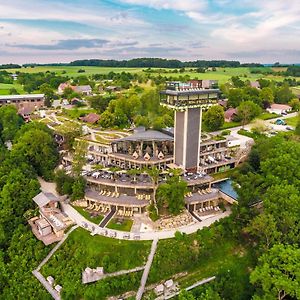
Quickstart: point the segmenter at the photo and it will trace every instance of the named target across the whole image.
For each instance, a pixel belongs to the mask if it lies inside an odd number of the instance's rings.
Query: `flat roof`
[[[44,94],[25,94],[23,95],[8,95],[0,96],[0,101],[3,100],[16,100],[21,99],[19,100],[25,99],[29,99],[38,98],[36,99],[43,98],[44,96]]]
[[[85,198],[91,201],[93,201],[111,205],[116,205],[131,207],[135,206],[139,207],[143,207],[148,205],[150,203],[146,200],[140,200],[133,196],[122,195],[122,194],[118,197],[112,197],[101,195],[97,192],[94,190],[91,189],[87,190],[85,194]]]
[[[173,141],[174,139],[173,137],[169,135],[159,131],[153,130],[148,130],[144,131],[140,131],[133,134],[127,137],[121,138],[113,141],[113,142],[132,141]]]
[[[48,203],[52,201],[56,202],[60,200],[55,196],[55,195],[51,193],[47,193],[41,192],[33,198],[33,200],[39,207],[43,207],[48,204]]]
[[[179,90],[170,90],[168,89],[160,92],[161,94],[176,95],[186,95],[203,94],[207,94],[218,93],[221,91],[218,89],[189,89],[183,90],[185,89]]]

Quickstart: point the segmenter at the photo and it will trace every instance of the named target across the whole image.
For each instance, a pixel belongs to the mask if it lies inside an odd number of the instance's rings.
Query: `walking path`
[[[106,278],[119,276],[127,274],[141,271],[145,269],[145,266],[140,266],[142,267],[137,267],[132,269],[126,270],[121,270],[116,272],[104,274],[105,275],[100,275],[99,278],[97,278],[92,280],[88,280],[84,281],[83,279],[83,284],[85,284],[97,281],[102,280]]]
[[[63,243],[67,238],[70,233],[77,228],[78,228],[78,225],[75,225],[65,234],[63,238],[49,253],[42,261],[36,269],[32,271],[32,273],[40,282],[46,289],[51,295],[55,300],[59,300],[61,299],[59,294],[49,283],[43,276],[40,272],[40,270],[45,263],[47,263],[47,262],[56,251]]]
[[[187,291],[192,290],[192,289],[209,282],[215,279],[216,278],[214,275],[213,277],[207,278],[197,282],[190,286],[184,289]],[[170,299],[178,295],[179,295],[180,291],[179,291],[175,293],[167,296],[162,299],[166,299],[164,300]],[[156,299],[160,299],[160,297],[159,297]]]
[[[54,289],[52,287],[48,282],[42,275],[39,271],[35,270],[32,273],[40,282],[46,289],[55,300],[60,300],[61,298],[59,293]]]
[[[63,239],[56,244],[56,245],[43,260],[39,265],[36,270],[39,271],[41,268],[51,257],[58,249],[63,243],[67,238],[70,233],[74,230],[80,226],[76,225],[75,225],[64,235]]]
[[[141,279],[141,283],[138,291],[136,296],[136,300],[141,300],[143,295],[147,280],[150,269],[153,261],[154,255],[156,251],[158,242],[158,238],[155,238],[152,243],[150,254],[149,254],[147,262]]]
[[[114,215],[116,213],[116,209],[112,209],[104,218],[100,223],[99,226],[100,227],[104,228],[108,223]]]

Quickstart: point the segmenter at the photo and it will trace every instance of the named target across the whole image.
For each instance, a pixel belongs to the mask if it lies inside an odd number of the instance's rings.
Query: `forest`
[[[50,130],[44,125],[35,123],[25,124],[20,116],[18,116],[15,106],[4,106],[0,108],[0,147],[1,151],[0,158],[0,299],[50,299],[47,293],[32,276],[31,272],[40,260],[44,258],[48,252],[50,247],[46,247],[34,237],[27,223],[27,219],[36,214],[35,207],[32,198],[40,192],[40,186],[36,176],[40,176],[50,181],[53,177],[53,172],[58,160],[58,153]],[[10,140],[13,144],[11,150],[7,149],[6,145]]]

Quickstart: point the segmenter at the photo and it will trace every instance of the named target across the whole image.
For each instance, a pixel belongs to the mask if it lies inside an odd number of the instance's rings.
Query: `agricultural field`
[[[273,79],[278,81],[283,80],[283,76],[275,76],[258,74],[254,74],[250,73],[250,68],[245,67],[241,67],[237,68],[219,68],[215,71],[208,71],[205,73],[196,73],[194,68],[186,68],[184,72],[176,72],[178,73],[170,72],[175,69],[159,69],[151,68],[157,71],[150,74],[156,76],[160,75],[165,76],[176,78],[187,75],[195,79],[212,79],[217,80],[221,83],[225,83],[233,76],[240,76],[244,80],[255,80],[261,78],[268,78]],[[85,66],[81,67],[77,66],[37,66],[39,67],[30,68],[30,67],[18,69],[10,69],[6,71],[11,72],[25,72],[29,73],[48,72],[46,71],[54,72],[58,75],[63,75],[71,77],[77,77],[83,75],[103,74],[107,74],[110,72],[120,73],[122,72],[137,73],[141,73],[147,68],[125,68],[103,67],[93,67]],[[80,70],[84,70],[86,72],[77,72]]]

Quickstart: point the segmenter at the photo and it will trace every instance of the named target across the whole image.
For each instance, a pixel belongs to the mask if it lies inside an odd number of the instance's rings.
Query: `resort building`
[[[181,171],[180,179],[187,183],[188,191],[185,196],[186,208],[193,217],[199,220],[198,213],[206,214],[206,211],[213,213],[218,211],[220,202],[233,204],[235,200],[212,185],[214,180],[211,174],[224,171],[234,167],[247,156],[249,147],[241,147],[242,141],[235,136],[220,137],[209,134],[203,134],[201,129],[202,115],[203,111],[212,105],[217,105],[219,90],[213,89],[191,88],[191,83],[169,82],[166,91],[161,92],[161,104],[174,109],[175,113],[175,125],[174,130],[169,128],[163,131],[147,130],[143,127],[134,129],[132,133],[119,132],[97,131],[94,137],[85,136],[83,140],[87,145],[86,162],[82,174],[87,181],[88,186],[84,199],[78,202],[79,205],[96,214],[103,214],[107,216],[128,217],[146,212],[149,205],[153,202],[155,193],[159,185],[167,181],[173,170],[177,169]],[[68,166],[72,165],[72,155],[66,154],[63,158],[63,164]],[[156,175],[151,172],[153,167],[159,171]],[[190,220],[191,215],[187,215],[186,220]]]
[[[29,220],[33,232],[38,239],[44,242],[45,245],[48,245],[54,242],[61,240],[64,234],[64,230],[68,227],[73,223],[59,208],[59,200],[54,194],[41,192],[32,199],[38,205],[39,211],[39,216],[33,218]]]
[[[27,94],[25,95],[10,95],[0,96],[0,106],[5,105],[11,104],[15,105],[18,109],[25,107],[28,109],[37,109],[43,107],[45,98],[44,99],[44,94]]]

